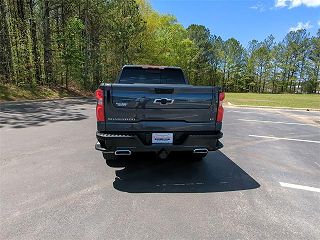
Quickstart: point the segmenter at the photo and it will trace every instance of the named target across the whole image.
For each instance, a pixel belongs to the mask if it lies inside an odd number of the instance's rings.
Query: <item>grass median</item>
[[[226,93],[225,101],[230,103],[234,105],[240,105],[259,106],[282,107],[297,108],[301,108],[320,109],[320,94],[269,94],[247,93]]]

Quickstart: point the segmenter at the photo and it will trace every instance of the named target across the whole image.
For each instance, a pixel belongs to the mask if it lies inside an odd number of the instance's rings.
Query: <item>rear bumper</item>
[[[129,150],[132,152],[153,152],[157,153],[162,150],[166,150],[168,152],[191,151],[197,148],[205,148],[209,151],[214,151],[219,149],[223,147],[223,144],[218,140],[223,137],[223,133],[219,131],[219,132],[199,134],[201,133],[196,134],[174,133],[174,144],[151,144],[151,133],[131,134],[114,134],[107,133],[97,132],[96,136],[98,141],[95,146],[96,150],[104,152],[108,152],[112,153],[118,150]]]

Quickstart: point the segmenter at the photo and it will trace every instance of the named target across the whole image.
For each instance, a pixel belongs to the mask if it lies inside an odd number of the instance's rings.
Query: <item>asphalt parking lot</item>
[[[0,125],[1,143],[0,180],[1,202],[0,239],[7,239],[320,239],[320,124],[315,122],[320,120],[320,112],[294,111],[259,109],[226,108],[223,130],[224,134],[223,142],[224,148],[217,152],[212,152],[201,162],[186,161],[178,157],[160,161],[148,156],[139,156],[134,160],[125,162],[122,167],[114,168],[107,166],[100,153],[94,150],[95,138],[95,101],[84,99],[37,103],[2,105]]]

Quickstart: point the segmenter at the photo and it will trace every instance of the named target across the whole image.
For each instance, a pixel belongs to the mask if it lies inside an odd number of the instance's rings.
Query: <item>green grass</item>
[[[10,84],[0,84],[0,101],[11,101],[26,100],[47,99],[51,99],[67,97],[88,96],[94,96],[91,93],[78,90],[74,88],[67,89],[63,88],[56,88],[52,89],[47,87],[39,87],[41,86],[31,88],[26,86],[18,86]]]
[[[263,106],[282,107],[301,108],[307,108],[320,109],[320,94],[268,94],[246,93],[226,93],[225,101],[235,105],[240,105]]]

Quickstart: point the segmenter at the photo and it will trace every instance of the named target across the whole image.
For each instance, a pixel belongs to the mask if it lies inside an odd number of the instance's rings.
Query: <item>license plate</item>
[[[173,133],[153,133],[152,136],[152,143],[155,144],[172,144],[173,142]]]

